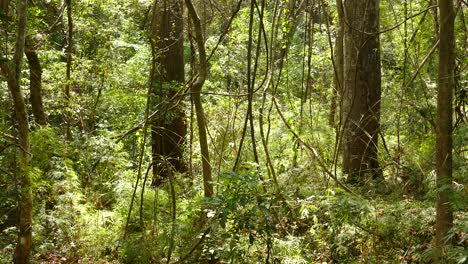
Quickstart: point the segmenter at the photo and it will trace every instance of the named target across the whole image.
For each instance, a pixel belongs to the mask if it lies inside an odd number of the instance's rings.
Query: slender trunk
[[[15,78],[8,76],[8,85],[13,98],[16,119],[19,135],[19,144],[20,148],[18,158],[18,167],[17,178],[20,190],[19,207],[18,239],[15,252],[14,263],[29,263],[30,254],[32,243],[32,234],[31,230],[32,226],[32,202],[31,179],[29,172],[30,155],[29,132],[29,124],[26,107],[23,96],[19,89],[20,84]],[[18,90],[14,88],[18,86]]]
[[[246,69],[247,77],[248,106],[245,119],[238,151],[233,168],[233,172],[237,170],[242,154],[242,150],[244,141],[247,131],[247,125],[250,124],[250,131],[252,147],[254,157],[254,161],[258,164],[259,162],[257,150],[256,145],[255,132],[253,112],[252,106],[253,102],[255,80],[255,76],[256,68],[258,61],[258,56],[259,52],[258,48],[260,45],[260,38],[258,38],[257,54],[255,62],[255,68],[252,73],[252,60],[253,38],[253,24],[254,18],[255,2],[251,0],[250,12],[249,17],[248,41],[247,54],[247,71]],[[259,30],[259,37],[261,33]]]
[[[354,1],[345,1],[343,8],[346,23],[344,35],[344,72],[345,78],[344,82],[343,105],[344,134],[343,141],[343,173],[348,175],[348,182],[360,184],[364,183],[367,177],[375,179],[381,175],[377,158],[378,133],[380,125],[381,76],[380,67],[380,47],[378,29],[379,31],[379,0],[358,0]]]
[[[455,50],[454,25],[455,13],[452,0],[439,0],[440,20],[440,31],[438,79],[437,119],[436,156],[437,178],[437,203],[436,210],[437,214],[436,219],[436,237],[435,246],[439,263],[443,263],[444,246],[452,244],[450,240],[446,239],[447,234],[453,224],[453,213],[450,207],[450,199],[452,176],[452,132],[453,112],[452,108],[453,100],[455,61]]]
[[[72,5],[71,0],[66,0],[67,14],[68,22],[67,45],[66,53],[67,53],[66,73],[66,77],[65,92],[66,99],[70,104],[70,94],[71,72],[72,62],[73,40],[73,30],[72,9]],[[70,142],[72,138],[71,127],[71,113],[66,113],[66,139]]]
[[[185,0],[188,10],[188,12],[193,22],[199,55],[198,76],[197,78],[191,87],[192,96],[196,112],[199,134],[199,138],[201,150],[202,160],[204,191],[205,197],[210,197],[214,195],[210,159],[207,138],[206,125],[205,116],[201,99],[201,91],[207,76],[207,63],[205,46],[200,19],[195,9],[191,0]]]
[[[432,15],[434,27],[434,31],[436,32],[435,39],[437,39],[440,31],[439,17],[438,12],[439,9],[438,8],[434,8],[430,10],[430,12]],[[430,5],[432,6],[437,5],[437,1],[439,0],[430,0]]]
[[[10,0],[0,0],[0,14],[7,15],[8,11],[8,7]]]
[[[38,55],[36,51],[31,47],[26,47],[25,54],[27,58],[29,66],[30,72],[30,99],[32,110],[35,120],[38,124],[43,126],[47,124],[46,117],[44,110],[42,99],[42,70]]]
[[[19,147],[17,180],[20,188],[18,234],[18,239],[15,251],[14,263],[29,263],[32,243],[32,202],[31,179],[29,171],[30,155],[29,128],[29,120],[23,95],[21,91],[21,74],[25,42],[25,37],[27,22],[27,12],[28,0],[17,0],[18,28],[13,64],[9,65],[2,64],[1,67],[7,74],[8,87],[12,95],[18,131]]]
[[[343,74],[344,72],[343,68],[344,66],[343,41],[344,24],[343,19],[343,8],[341,0],[337,0],[338,22],[336,28],[336,39],[334,53],[334,88],[332,92],[331,106],[329,120],[329,124],[331,127],[335,127],[335,121],[338,105],[338,101],[341,97],[344,78]]]
[[[254,123],[253,106],[254,89],[256,77],[256,73],[258,64],[258,60],[260,51],[261,39],[261,32],[259,29],[257,40],[256,54],[255,59],[253,72],[252,69],[252,60],[253,38],[253,27],[255,4],[255,0],[251,0],[250,14],[249,29],[249,35],[247,61],[247,77],[248,99],[248,114],[250,129],[251,140],[254,159],[258,167],[259,161],[256,144],[255,131]]]

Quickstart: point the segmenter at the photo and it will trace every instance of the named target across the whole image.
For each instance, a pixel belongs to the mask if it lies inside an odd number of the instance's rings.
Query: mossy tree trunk
[[[27,14],[28,0],[18,0],[16,5],[18,19],[17,34],[13,61],[1,61],[0,66],[1,74],[6,75],[9,90],[12,96],[18,133],[18,149],[17,162],[18,166],[16,176],[19,188],[18,217],[18,238],[14,258],[14,263],[29,263],[30,259],[32,243],[32,197],[30,169],[30,153],[29,130],[29,123],[25,100],[21,88],[21,74],[25,44],[25,40],[27,21]]]

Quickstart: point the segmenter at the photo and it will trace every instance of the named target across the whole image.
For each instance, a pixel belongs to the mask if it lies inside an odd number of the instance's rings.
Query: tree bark
[[[10,0],[0,0],[0,15],[5,15],[5,17],[8,13],[8,8]]]
[[[450,199],[452,176],[452,134],[453,112],[452,108],[453,100],[453,92],[455,85],[454,77],[455,69],[455,50],[454,25],[455,13],[452,0],[439,0],[440,22],[439,20],[440,31],[438,79],[437,118],[436,155],[437,186],[436,225],[436,249],[438,262],[443,263],[444,247],[452,242],[446,239],[447,234],[453,224],[453,214],[450,205]]]
[[[14,258],[14,263],[29,263],[32,243],[32,201],[31,178],[29,170],[30,160],[29,123],[28,116],[24,99],[21,89],[21,74],[25,42],[25,37],[27,22],[27,12],[28,0],[17,0],[18,28],[13,62],[0,64],[1,71],[6,74],[7,78],[8,87],[12,96],[18,132],[19,149],[18,162],[17,180],[19,184],[19,192],[20,196],[18,210],[19,219],[18,224],[18,238]]]
[[[188,10],[188,12],[193,22],[199,55],[198,76],[197,78],[191,87],[192,96],[195,107],[199,136],[199,140],[201,149],[203,173],[204,191],[205,197],[211,197],[214,195],[210,159],[207,138],[206,125],[205,116],[201,99],[201,91],[207,76],[207,63],[205,46],[200,19],[195,9],[191,0],[185,0]]]
[[[334,88],[332,94],[330,109],[329,124],[331,127],[335,127],[336,119],[336,115],[339,101],[342,96],[342,90],[344,82],[344,59],[343,48],[344,32],[343,9],[343,5],[341,0],[337,0],[338,22],[336,28],[336,39],[334,53]]]
[[[152,31],[151,36],[157,50],[158,57],[159,75],[155,79],[153,85],[153,91],[159,111],[159,115],[152,124],[152,145],[153,173],[154,178],[153,185],[158,186],[169,177],[170,170],[174,170],[180,172],[186,172],[187,168],[183,160],[183,144],[185,140],[187,129],[185,121],[185,114],[181,104],[179,94],[184,82],[183,33],[183,2],[180,0],[163,0],[159,6],[154,5],[153,12]]]
[[[65,96],[68,104],[70,104],[70,97],[71,71],[72,63],[73,41],[73,30],[72,9],[72,5],[71,0],[67,0],[65,1],[67,9],[68,26],[67,39],[66,37],[67,45],[66,52],[67,54],[66,73]],[[71,142],[72,138],[71,125],[71,114],[68,109],[65,118],[66,120],[66,139]],[[70,106],[68,105],[67,109]]]
[[[27,46],[25,52],[28,62],[30,73],[30,102],[32,107],[32,111],[36,122],[40,125],[44,126],[47,124],[46,117],[43,105],[42,98],[42,70],[38,55],[32,46]]]
[[[363,184],[368,176],[374,179],[381,175],[377,158],[378,133],[380,125],[381,76],[380,67],[380,58],[379,27],[379,0],[358,0],[354,1],[345,1],[343,8],[345,25],[344,38],[344,72],[345,78],[344,82],[343,105],[344,134],[343,139],[343,173],[347,175],[350,183]]]
[[[436,34],[434,37],[436,39],[438,39],[439,35],[440,28],[439,21],[438,8],[432,8],[430,11],[431,14],[433,19],[434,29],[434,30]],[[430,0],[430,5],[433,6],[438,4],[438,0]]]

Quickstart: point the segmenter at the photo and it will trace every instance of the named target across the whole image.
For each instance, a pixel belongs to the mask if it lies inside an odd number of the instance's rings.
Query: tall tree
[[[157,67],[153,81],[152,87],[156,105],[159,113],[152,124],[152,152],[154,180],[154,185],[159,186],[162,182],[162,180],[168,177],[169,170],[173,170],[181,172],[186,172],[186,167],[183,161],[183,150],[182,148],[187,130],[185,122],[185,116],[184,111],[180,102],[181,97],[179,95],[184,83],[183,33],[183,4],[182,0],[164,0],[159,2],[156,0],[153,9],[153,16],[151,34],[154,52],[158,54]]]
[[[65,0],[67,10],[68,28],[66,40],[67,42],[66,52],[67,56],[66,71],[65,97],[68,102],[70,102],[70,95],[71,73],[72,62],[73,42],[73,28],[72,5],[72,0]],[[69,142],[72,138],[71,127],[71,112],[66,115],[66,137]]]
[[[17,180],[19,185],[19,200],[18,239],[15,252],[14,263],[29,263],[32,243],[32,201],[31,178],[29,170],[30,160],[29,123],[26,106],[21,89],[21,75],[25,42],[27,19],[27,12],[28,0],[17,0],[17,7],[18,23],[17,30],[17,34],[13,61],[0,61],[0,70],[3,75],[6,75],[8,87],[12,96],[18,133],[19,153],[17,158],[18,162]]]
[[[208,72],[207,58],[206,54],[205,43],[200,18],[191,0],[185,0],[188,10],[189,15],[192,20],[195,31],[195,37],[199,54],[198,76],[195,81],[191,85],[191,91],[196,113],[202,159],[203,180],[204,186],[204,194],[206,197],[210,197],[214,195],[209,151],[208,146],[205,115],[201,99],[201,92],[207,76]]]
[[[379,33],[379,0],[357,0],[343,2],[343,11],[345,24],[344,37],[344,72],[343,115],[344,126],[343,145],[343,173],[347,175],[349,182],[362,184],[367,177],[375,178],[381,174],[377,157],[378,132],[380,125],[381,75]]]
[[[344,57],[343,50],[344,30],[343,9],[343,5],[342,0],[338,0],[336,1],[338,17],[338,22],[336,26],[336,38],[335,42],[333,58],[334,75],[334,88],[332,92],[330,115],[329,116],[329,122],[330,126],[335,127],[335,119],[337,111],[338,104],[337,100],[341,99],[342,90],[344,79]]]
[[[32,107],[32,111],[36,122],[40,125],[46,125],[47,122],[42,100],[42,70],[39,58],[34,46],[33,40],[26,40],[25,54],[27,58],[30,72],[30,102]]]
[[[451,186],[452,178],[452,134],[453,112],[452,108],[453,100],[453,92],[455,85],[454,77],[455,69],[455,46],[454,27],[455,13],[452,0],[439,0],[438,4],[440,13],[439,22],[439,35],[440,39],[439,48],[438,85],[437,112],[436,160],[437,174],[437,204],[436,209],[437,213],[436,220],[436,249],[439,262],[443,262],[442,257],[444,253],[443,249],[445,245],[450,244],[450,240],[445,239],[449,230],[453,224],[453,214],[450,205],[450,201],[449,197],[452,190]]]

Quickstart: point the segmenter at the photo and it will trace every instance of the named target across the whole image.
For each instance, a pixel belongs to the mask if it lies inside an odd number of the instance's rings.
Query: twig
[[[440,41],[440,39],[439,38],[425,57],[422,62],[421,62],[409,81],[405,86],[405,88],[408,88],[413,82],[418,75],[423,66],[424,66],[430,57],[434,52],[438,46]]]
[[[8,139],[12,141],[16,141],[14,142],[18,141],[18,138],[15,137],[6,133],[0,131],[0,135],[3,137]]]
[[[429,6],[428,8],[408,17],[401,22],[398,23],[388,28],[381,30],[377,32],[368,32],[360,30],[351,26],[347,20],[346,18],[344,21],[351,29],[352,29],[364,34],[369,35],[377,35],[391,31],[399,27],[411,19],[420,15],[434,8],[437,8],[437,5],[432,5],[434,6]]]
[[[318,161],[319,165],[329,177],[330,177],[341,187],[348,192],[352,194],[354,194],[354,192],[350,190],[347,186],[340,182],[336,176],[328,169],[325,163],[325,162],[316,149],[312,146],[306,143],[291,127],[287,121],[279,108],[279,106],[275,98],[273,96],[273,102],[277,111],[281,118],[283,122],[296,139],[309,150],[310,150],[312,154],[316,159]]]
[[[179,260],[174,263],[174,264],[181,263],[188,259],[190,256],[200,245],[211,230],[211,227],[208,227],[204,232],[200,239],[198,241],[186,255]]]
[[[209,61],[214,54],[220,44],[223,40],[224,38],[227,34],[233,21],[235,17],[239,11],[243,0],[239,0],[238,4],[229,21],[228,24],[221,35],[220,36],[217,43],[211,52],[207,59],[207,63]]]

